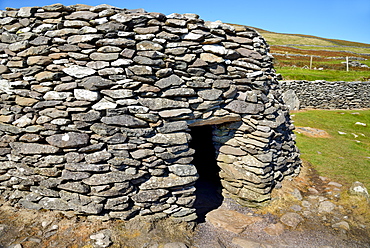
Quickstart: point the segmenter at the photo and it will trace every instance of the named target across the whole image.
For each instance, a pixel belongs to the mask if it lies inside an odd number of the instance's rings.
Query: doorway
[[[192,127],[190,133],[192,137],[192,141],[189,143],[191,148],[195,149],[195,151],[193,163],[197,170],[199,177],[195,185],[196,189],[196,200],[194,204],[198,218],[198,222],[204,222],[206,214],[211,211],[218,208],[222,203],[223,200],[221,180],[219,174],[220,169],[217,164],[215,148],[212,139],[214,127],[209,125],[207,126],[202,126]]]

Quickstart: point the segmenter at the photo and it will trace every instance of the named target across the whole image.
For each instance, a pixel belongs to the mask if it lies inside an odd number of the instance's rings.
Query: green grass
[[[314,70],[304,69],[296,67],[275,67],[277,73],[280,73],[283,77],[284,80],[303,80],[312,81],[316,80],[337,81],[364,81],[369,80],[370,76],[370,71],[352,71],[346,72],[348,71],[330,70]]]
[[[331,138],[318,138],[308,137],[296,132],[297,134],[297,145],[301,152],[301,158],[311,163],[321,176],[325,176],[344,184],[348,186],[355,181],[363,182],[368,189],[370,189],[370,110],[310,110],[294,113],[292,117],[296,126],[310,127],[325,130],[330,134]],[[367,123],[366,127],[359,125],[355,125],[356,122]],[[338,131],[346,133],[347,134],[339,134]]]

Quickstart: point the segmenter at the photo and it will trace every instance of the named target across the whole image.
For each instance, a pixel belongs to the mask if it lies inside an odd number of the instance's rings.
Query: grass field
[[[370,68],[351,67],[349,72],[346,71],[346,65],[342,63],[346,61],[345,57],[358,61],[366,65],[370,66],[370,44],[340,40],[322,38],[308,35],[275,33],[260,29],[255,28],[266,40],[270,46],[270,51],[274,56],[274,65],[277,72],[281,74],[284,80],[306,80],[311,81],[316,80],[339,81],[366,81],[370,80]],[[311,69],[306,69],[310,67],[310,57],[314,55]]]
[[[305,110],[292,114],[295,126],[300,127],[309,127],[316,128],[327,131],[331,137],[326,138],[308,137],[296,131],[297,137],[297,145],[301,152],[301,157],[312,164],[319,174],[333,179],[348,186],[355,181],[359,181],[365,184],[368,189],[370,189],[370,110]],[[367,124],[367,126],[355,125],[358,122]]]
[[[287,66],[283,67],[275,67],[277,72],[283,75],[284,80],[303,80],[312,81],[316,80],[337,81],[370,81],[370,72],[364,71],[351,71],[347,72],[342,70],[313,70],[303,69],[299,67],[290,67]]]

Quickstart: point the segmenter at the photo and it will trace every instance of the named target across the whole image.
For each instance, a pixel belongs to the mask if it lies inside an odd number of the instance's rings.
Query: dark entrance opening
[[[212,139],[213,133],[212,135],[213,127],[211,126],[200,126],[191,128],[191,132],[192,140],[190,144],[191,148],[195,149],[195,151],[193,163],[197,169],[199,176],[199,178],[196,183],[196,200],[194,204],[198,218],[198,222],[204,222],[206,213],[218,208],[222,203],[223,199],[222,194],[222,189],[221,180],[219,176],[219,168],[215,156],[216,154]]]

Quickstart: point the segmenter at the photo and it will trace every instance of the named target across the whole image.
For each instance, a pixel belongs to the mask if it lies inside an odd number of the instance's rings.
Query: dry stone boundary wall
[[[370,82],[346,82],[342,81],[336,82],[331,82],[320,80],[315,81],[279,81],[282,90],[287,96],[288,101],[297,107],[297,101],[292,100],[296,97],[299,102],[299,108],[301,109],[305,108],[328,109],[355,109],[370,108]]]
[[[300,162],[287,109],[282,103],[269,49],[265,41],[256,31],[243,27],[234,27],[218,22],[205,22],[193,14],[176,14],[166,15],[138,10],[119,9],[105,4],[93,7],[83,5],[65,6],[56,4],[42,7],[28,7],[0,11],[0,155],[0,194],[14,204],[24,208],[69,211],[90,215],[100,214],[113,218],[127,219],[137,215],[152,215],[172,217],[182,221],[194,221],[197,217],[193,206],[195,199],[195,183],[198,178],[197,169],[192,163],[194,150],[190,148],[190,128],[202,125],[213,125],[213,137],[224,195],[235,199],[243,205],[259,205],[269,200],[271,189],[287,176],[295,175],[299,170]]]

